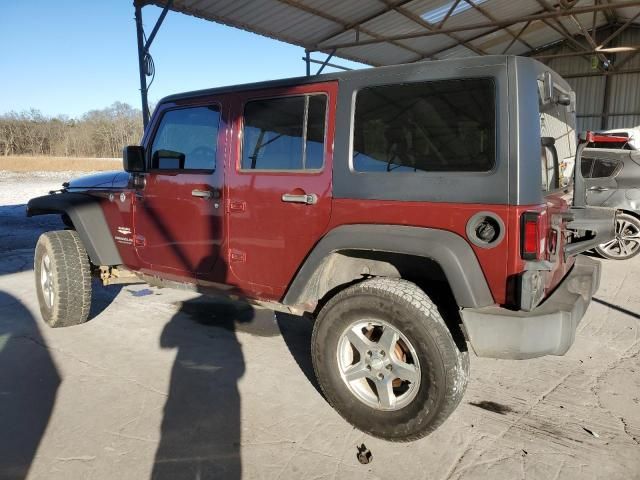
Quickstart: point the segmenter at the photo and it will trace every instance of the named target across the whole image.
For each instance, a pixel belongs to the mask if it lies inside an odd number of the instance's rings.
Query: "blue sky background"
[[[0,114],[13,110],[20,111],[35,107],[47,115],[65,114],[74,117],[92,109],[103,108],[117,101],[126,102],[136,107],[140,106],[135,22],[132,0],[0,0]],[[156,68],[156,77],[149,94],[152,103],[170,93],[217,86],[304,75],[303,49],[243,31],[170,11],[150,49]],[[149,35],[161,10],[156,6],[143,7],[145,30]],[[339,64],[353,67],[358,65],[337,58]]]

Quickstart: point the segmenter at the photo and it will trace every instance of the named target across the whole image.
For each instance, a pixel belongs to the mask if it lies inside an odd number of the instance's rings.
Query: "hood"
[[[122,171],[109,171],[107,172],[101,172],[76,178],[64,183],[63,186],[69,189],[80,189],[97,188],[101,189],[120,188],[124,188],[127,186],[129,178],[129,173]]]

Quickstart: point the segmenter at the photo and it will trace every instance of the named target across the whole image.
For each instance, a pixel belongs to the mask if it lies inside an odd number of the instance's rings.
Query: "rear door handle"
[[[212,198],[213,194],[211,191],[207,190],[201,190],[195,189],[191,191],[192,196],[201,198],[208,199]]]
[[[317,194],[301,194],[299,195],[286,193],[281,196],[282,202],[293,203],[300,203],[310,205],[316,204],[318,200]]]
[[[591,187],[590,186],[589,191],[601,192],[610,190],[609,189],[609,188],[598,186],[594,186],[596,187]]]

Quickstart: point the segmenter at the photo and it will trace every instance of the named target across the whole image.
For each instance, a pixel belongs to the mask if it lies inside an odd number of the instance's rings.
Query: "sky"
[[[64,115],[77,118],[89,110],[107,107],[118,100],[140,108],[136,33],[132,0],[0,0],[0,114],[34,108],[49,116]],[[169,12],[150,49],[156,68],[156,76],[149,93],[150,102],[154,102],[169,94],[203,88],[304,75],[306,66],[301,59],[305,52],[302,48],[175,12]],[[145,32],[150,33],[161,10],[153,5],[142,8]],[[357,64],[338,59],[337,63],[354,68]]]

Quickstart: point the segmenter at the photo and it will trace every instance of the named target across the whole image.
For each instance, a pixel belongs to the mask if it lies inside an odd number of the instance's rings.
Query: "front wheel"
[[[618,213],[616,216],[616,235],[614,239],[595,248],[596,252],[605,258],[616,260],[625,260],[633,257],[640,253],[640,219],[632,215],[625,213]]]
[[[414,284],[404,280],[385,278],[376,278],[353,285],[341,292],[329,301],[320,312],[315,324],[312,339],[312,357],[317,378],[328,401],[346,420],[361,430],[374,436],[394,441],[412,441],[427,435],[443,423],[461,401],[467,383],[469,368],[468,351],[461,352],[435,306],[424,292]]]
[[[34,265],[36,289],[42,317],[50,327],[62,327],[75,325],[83,323],[87,320],[91,304],[91,278],[90,265],[87,253],[77,233],[72,230],[57,231],[47,232],[41,235],[36,245]]]

